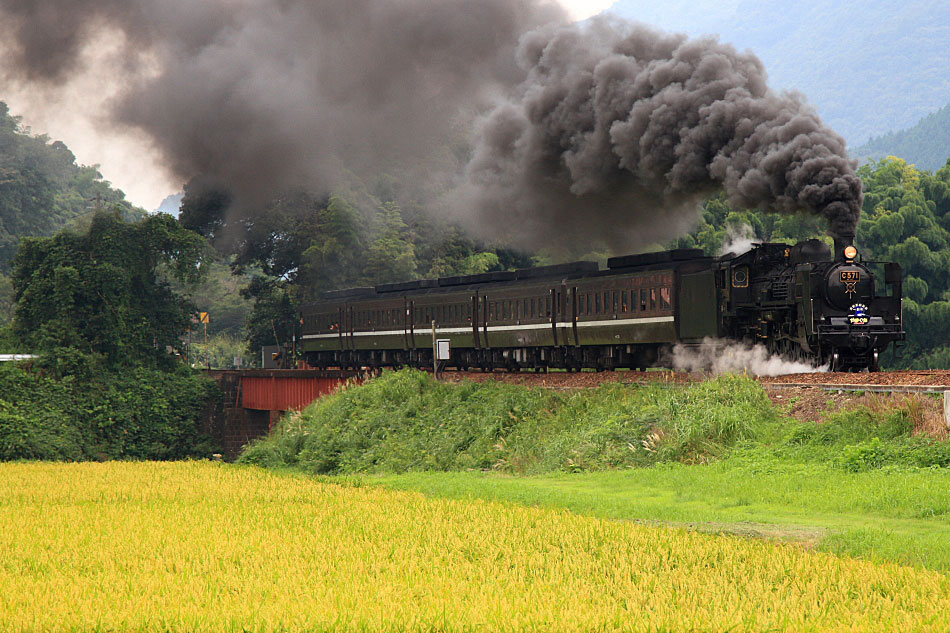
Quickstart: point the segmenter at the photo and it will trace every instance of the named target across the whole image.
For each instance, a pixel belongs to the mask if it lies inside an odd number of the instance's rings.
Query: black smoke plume
[[[487,226],[502,223],[538,236],[538,242],[600,238],[614,244],[644,243],[675,236],[695,220],[697,204],[708,194],[723,188],[734,206],[784,213],[806,212],[826,217],[833,235],[854,235],[862,199],[861,184],[846,153],[844,140],[824,124],[798,95],[769,92],[762,63],[751,53],[742,53],[714,39],[690,39],[602,18],[586,26],[540,28],[525,36],[517,54],[527,76],[516,97],[496,107],[481,124],[473,160],[468,166],[464,209],[474,206],[488,216]]]
[[[334,187],[348,170],[362,176],[391,165],[422,160],[460,129],[470,129],[474,116],[524,77],[514,55],[521,34],[539,25],[567,20],[558,4],[545,0],[0,0],[0,48],[7,79],[56,86],[87,70],[88,52],[104,39],[111,45],[122,41],[120,59],[110,66],[115,84],[123,86],[110,114],[112,123],[144,131],[163,155],[171,171],[185,181],[198,177],[227,189],[235,203],[251,209],[289,187],[304,186],[317,191]]]
[[[111,113],[111,123],[146,132],[176,176],[218,186],[246,215],[288,188],[330,191],[352,172],[361,178],[396,165],[425,165],[425,179],[456,180],[451,194],[429,204],[439,212],[448,206],[486,235],[510,235],[531,246],[602,239],[623,250],[679,234],[695,221],[698,202],[721,187],[736,205],[786,213],[801,211],[826,216],[835,235],[854,233],[862,192],[843,143],[798,96],[769,92],[761,62],[713,39],[690,40],[607,19],[569,27],[560,9],[545,0],[41,0],[0,0],[0,63],[8,81],[29,81],[55,86],[86,70],[87,52],[104,41],[121,43],[119,56],[109,68],[120,90]],[[475,147],[470,160],[442,160],[460,137]]]

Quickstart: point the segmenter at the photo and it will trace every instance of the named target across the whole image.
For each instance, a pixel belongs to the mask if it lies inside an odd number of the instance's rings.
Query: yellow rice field
[[[246,468],[210,463],[113,463],[105,464],[0,464],[0,631],[767,631],[950,631],[950,580],[938,573],[838,558],[790,546],[581,517],[564,512],[490,503],[428,499],[418,494],[338,486]]]

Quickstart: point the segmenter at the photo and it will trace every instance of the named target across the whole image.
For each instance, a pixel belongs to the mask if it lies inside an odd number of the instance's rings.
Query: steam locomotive
[[[515,370],[557,368],[642,369],[667,363],[672,345],[700,346],[715,338],[763,344],[774,354],[830,367],[836,371],[879,370],[879,355],[891,344],[897,345],[905,339],[901,318],[901,268],[897,263],[864,262],[849,238],[835,241],[834,252],[817,238],[793,245],[762,242],[743,254],[708,257],[700,249],[682,249],[610,258],[604,271],[594,262],[579,262],[518,270],[424,280],[328,292],[302,309],[302,348],[306,362],[315,367],[431,366],[435,338],[450,340],[450,367]]]

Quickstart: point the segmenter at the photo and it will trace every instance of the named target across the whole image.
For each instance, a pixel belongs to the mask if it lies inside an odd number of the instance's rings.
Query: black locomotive
[[[644,369],[664,362],[673,344],[699,345],[711,339],[730,339],[764,344],[774,354],[830,365],[833,370],[877,370],[879,353],[905,339],[901,319],[901,269],[897,263],[878,264],[863,261],[849,239],[837,241],[834,252],[818,239],[794,244],[760,243],[744,254],[707,257],[699,249],[683,249],[610,258],[604,271],[593,261],[501,272],[425,280],[330,292],[302,309],[302,347],[307,363],[315,367],[432,366],[433,337],[451,340],[451,367],[493,369],[551,368]]]

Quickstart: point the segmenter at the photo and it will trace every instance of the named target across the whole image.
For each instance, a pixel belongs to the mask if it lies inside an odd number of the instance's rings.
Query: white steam
[[[726,235],[724,236],[723,243],[718,253],[720,256],[729,254],[740,255],[745,253],[751,250],[753,245],[757,239],[751,226],[745,224],[739,225],[728,225]]]
[[[791,374],[825,372],[829,370],[829,365],[817,366],[805,361],[794,361],[769,353],[764,346],[707,338],[699,345],[691,345],[677,344],[672,351],[673,370],[693,372],[708,372],[713,374],[730,373],[748,373],[758,376],[773,376]]]

